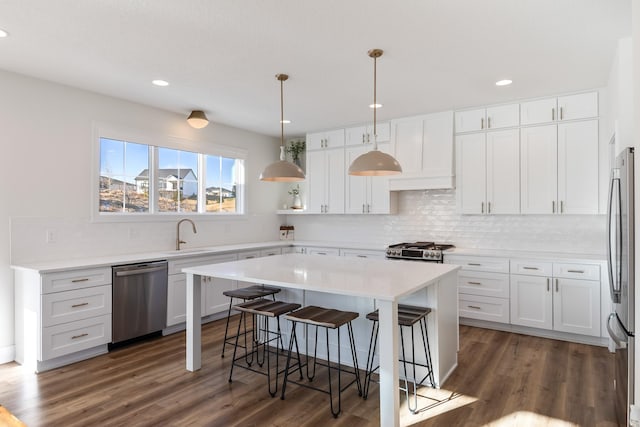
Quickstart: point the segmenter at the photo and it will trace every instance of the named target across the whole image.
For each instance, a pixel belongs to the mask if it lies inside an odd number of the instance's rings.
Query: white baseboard
[[[8,346],[6,347],[0,347],[0,364],[2,364],[10,362],[15,360],[15,346]]]

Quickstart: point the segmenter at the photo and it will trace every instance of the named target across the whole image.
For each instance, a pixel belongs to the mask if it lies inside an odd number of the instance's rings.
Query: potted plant
[[[300,157],[301,153],[306,149],[306,145],[304,140],[299,140],[295,141],[290,141],[288,146],[285,151],[290,154],[293,162],[298,166],[301,167]]]
[[[300,190],[299,185],[295,185],[297,186],[292,188],[287,192],[292,196],[293,196],[293,202],[291,206],[292,209],[302,209],[302,205],[300,197]]]

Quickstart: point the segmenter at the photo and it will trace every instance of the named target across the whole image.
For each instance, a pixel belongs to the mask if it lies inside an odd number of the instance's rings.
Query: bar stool
[[[308,306],[285,315],[286,319],[292,322],[292,329],[289,346],[281,399],[284,400],[287,382],[289,381],[301,386],[325,393],[330,395],[330,407],[332,415],[337,418],[341,411],[341,392],[356,382],[359,396],[362,396],[362,391],[352,326],[351,322],[358,317],[359,313],[343,311],[315,306]],[[296,329],[297,323],[305,324],[306,331],[308,332],[308,326],[315,326],[315,340],[313,362],[313,372],[309,373],[309,362],[308,333],[305,333],[307,337],[305,347],[306,359],[306,374],[309,382],[314,379],[317,365],[325,366],[328,370],[329,391],[303,383],[289,380],[291,354],[294,345],[298,348]],[[343,370],[341,366],[340,337],[340,326],[347,325],[352,356],[354,364],[354,370],[344,370],[345,372],[354,374],[354,379],[342,388],[341,377]],[[338,354],[337,369],[338,373],[337,388],[338,397],[337,410],[334,409],[333,389],[331,375],[331,365],[329,335],[329,329],[337,330]],[[318,361],[317,354],[318,327],[326,328],[327,360],[326,364]],[[300,369],[300,380],[304,379]]]
[[[278,376],[281,372],[279,369],[279,359],[280,353],[284,353],[284,349],[282,345],[280,322],[280,316],[300,308],[301,304],[269,300],[260,298],[251,300],[234,306],[235,309],[241,312],[235,343],[229,378],[229,382],[232,383],[233,368],[236,366],[267,376],[268,388],[269,393],[273,398],[278,390]],[[250,314],[258,317],[258,325],[262,317],[264,327],[259,331],[265,333],[263,341],[259,341],[260,334],[254,333],[256,326],[255,321],[252,330],[246,331],[246,314]],[[238,342],[240,335],[245,335],[245,342],[246,344],[246,335],[251,333],[253,338],[252,340],[251,353],[245,345],[245,356],[236,357],[238,346]],[[271,379],[271,371],[270,354],[274,351],[268,348],[270,342],[276,340],[276,371],[275,388],[272,392]],[[255,354],[257,363],[261,368],[266,358],[267,363],[266,372],[251,367],[253,360],[253,354]],[[269,329],[268,318],[276,318],[277,322],[277,330],[274,332]],[[241,333],[240,329],[244,319],[245,325],[245,332]],[[247,365],[236,363],[244,358]],[[262,361],[260,361],[260,348],[262,345]],[[250,362],[247,356],[251,354]],[[301,367],[300,369],[300,375],[302,375]]]
[[[398,307],[398,323],[400,327],[400,331],[402,352],[402,357],[399,361],[403,363],[405,387],[404,390],[406,395],[408,408],[415,415],[417,408],[417,387],[423,384],[428,377],[431,386],[435,386],[432,363],[429,344],[426,319],[431,310],[430,308],[405,305],[400,304]],[[377,343],[379,324],[379,314],[377,310],[366,315],[366,318],[373,321],[372,330],[369,349],[368,353],[363,398],[367,399],[372,375],[380,366],[373,368],[373,365]],[[414,326],[418,322],[420,325],[421,335],[423,343],[423,348],[426,360],[425,364],[416,362],[415,351],[415,339]],[[411,360],[407,360],[405,353],[405,347],[403,329],[407,327],[411,328],[411,343],[412,351]],[[413,386],[413,393],[414,401],[412,405],[409,399],[409,382],[407,364],[412,365],[412,375],[411,382]],[[417,381],[416,372],[416,365],[427,369],[426,375],[419,381]]]
[[[253,285],[248,287],[224,291],[222,294],[230,298],[228,313],[226,320],[225,333],[221,357],[224,358],[225,347],[227,343],[232,344],[235,336],[228,336],[228,331],[232,308],[234,299],[240,299],[244,302],[269,296],[275,301],[275,294],[281,292],[280,288],[261,285]],[[245,348],[246,346],[246,336],[245,334]],[[246,331],[246,323],[245,325],[245,333]]]

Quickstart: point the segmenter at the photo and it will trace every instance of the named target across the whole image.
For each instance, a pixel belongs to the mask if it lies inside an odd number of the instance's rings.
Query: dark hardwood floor
[[[203,368],[194,374],[185,370],[185,334],[181,333],[132,345],[90,360],[36,375],[13,363],[0,365],[0,402],[29,426],[324,426],[378,426],[378,386],[372,383],[369,400],[359,399],[354,385],[343,393],[343,414],[335,421],[329,411],[327,395],[293,385],[288,386],[286,400],[269,397],[266,388],[266,378],[244,370],[235,370],[233,384],[228,382],[230,356],[220,359],[224,322],[218,321],[203,326]],[[615,426],[611,385],[614,357],[603,348],[470,327],[460,326],[459,367],[440,390],[426,388],[420,389],[419,414],[411,415],[404,409],[402,421],[403,425],[440,426],[571,426]]]

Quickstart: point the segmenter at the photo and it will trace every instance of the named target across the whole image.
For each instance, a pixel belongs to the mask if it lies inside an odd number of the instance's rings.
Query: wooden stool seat
[[[234,306],[234,309],[258,315],[269,317],[277,317],[281,315],[295,310],[301,307],[301,305],[296,303],[290,303],[279,301],[275,301],[264,299],[254,299]]]
[[[247,300],[259,298],[262,298],[266,296],[270,296],[280,292],[282,290],[278,288],[261,285],[254,285],[248,287],[237,289],[223,291],[223,295],[231,298],[235,298]]]
[[[335,329],[356,319],[359,315],[358,313],[325,308],[316,306],[308,306],[287,314],[286,319],[297,322],[304,323],[327,328]]]
[[[398,324],[401,326],[412,326],[426,316],[432,312],[430,308],[406,305],[398,304]],[[378,310],[377,310],[366,315],[366,319],[374,321],[379,321],[379,314]]]

